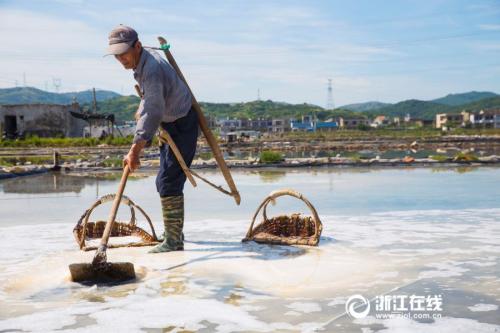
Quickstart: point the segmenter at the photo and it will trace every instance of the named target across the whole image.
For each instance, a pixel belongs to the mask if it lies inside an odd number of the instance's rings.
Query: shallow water
[[[498,332],[500,328],[500,273],[499,269],[500,211],[500,168],[420,169],[272,169],[257,171],[233,171],[242,197],[242,205],[237,207],[231,199],[202,184],[196,189],[186,184],[186,251],[154,255],[146,254],[147,248],[113,249],[108,252],[109,261],[133,261],[140,278],[136,282],[117,286],[82,286],[68,281],[68,264],[76,262],[90,262],[93,252],[79,252],[72,235],[72,229],[81,215],[101,195],[115,192],[119,180],[70,175],[43,175],[0,181],[0,330],[91,332],[112,330],[158,332],[198,331],[293,332],[301,331],[394,332]],[[268,193],[279,188],[292,188],[304,194],[317,208],[324,226],[319,248],[272,246],[241,242],[256,208]],[[348,297],[358,293],[371,300],[380,295],[441,295],[443,308],[438,319],[376,318],[375,310],[363,319],[354,319],[346,313],[345,304]],[[151,216],[158,233],[162,232],[160,208],[152,175],[145,174],[129,181],[125,193]],[[268,215],[284,212],[307,212],[307,207],[294,199],[279,199]],[[97,209],[92,217],[106,219],[110,203]],[[204,175],[222,185],[222,179],[215,171],[203,171]],[[129,220],[129,211],[122,207],[118,220]],[[138,225],[148,228],[141,217]]]

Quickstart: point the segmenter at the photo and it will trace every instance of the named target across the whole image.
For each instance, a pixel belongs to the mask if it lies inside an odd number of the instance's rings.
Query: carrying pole
[[[174,154],[181,168],[184,172],[188,180],[189,180],[193,187],[198,186],[192,175],[183,158],[181,153],[169,133],[165,129],[160,129],[160,138],[164,139]],[[143,98],[142,93],[138,85],[136,83],[135,88],[137,93],[141,99]]]
[[[200,106],[190,88],[186,80],[176,62],[170,51],[166,40],[162,37],[158,37],[161,46],[160,49],[163,50],[168,61],[188,88],[192,97],[192,105],[197,113],[200,127],[206,139],[208,144],[211,148],[215,159],[230,189],[230,194],[238,205],[241,203],[241,198],[233,179],[221,152],[216,139],[208,126],[206,119]]]

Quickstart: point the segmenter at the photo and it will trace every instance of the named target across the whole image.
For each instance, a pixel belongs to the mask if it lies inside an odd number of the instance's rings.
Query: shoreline
[[[258,142],[249,142],[233,144],[219,144],[225,156],[228,167],[232,169],[265,169],[274,168],[281,169],[319,167],[333,168],[360,167],[374,168],[429,167],[476,167],[500,165],[500,135],[447,135],[436,137],[362,137],[347,137],[343,136],[319,139],[295,138],[265,138]],[[104,144],[98,146],[80,147],[76,146],[64,147],[0,147],[0,180],[60,170],[64,172],[101,172],[121,170],[122,157],[128,152],[129,146],[112,146]],[[217,166],[209,147],[200,139],[197,149],[198,154],[192,164],[191,169],[215,169]],[[159,153],[156,145],[145,149],[141,161],[141,170],[157,170],[159,165]],[[281,154],[278,158],[260,161],[263,151],[269,151]]]
[[[409,160],[401,159],[365,159],[355,160],[348,158],[303,158],[287,159],[280,163],[262,163],[250,160],[228,160],[226,161],[229,168],[234,170],[249,169],[282,169],[305,168],[317,167],[338,169],[343,168],[382,168],[386,169],[395,168],[432,168],[436,167],[441,168],[476,167],[500,166],[500,156],[492,155],[493,156],[481,157],[474,161],[449,160],[443,161],[439,161],[428,158],[413,159]],[[107,167],[92,165],[88,162],[76,164],[64,164],[57,168],[47,165],[32,165],[8,167],[0,167],[0,180],[33,175],[51,172],[110,172],[121,171],[122,167]],[[216,161],[193,161],[191,168],[196,170],[211,169],[217,169]],[[147,171],[158,171],[157,160],[143,160],[140,169],[136,172]]]

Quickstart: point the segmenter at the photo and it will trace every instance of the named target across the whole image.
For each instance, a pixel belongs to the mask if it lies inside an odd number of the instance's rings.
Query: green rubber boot
[[[163,234],[164,238],[162,242],[149,251],[149,253],[155,253],[175,251],[184,250],[183,240],[184,241],[183,229],[184,215],[184,198],[182,194],[181,196],[173,196],[161,197],[164,226],[165,230]]]

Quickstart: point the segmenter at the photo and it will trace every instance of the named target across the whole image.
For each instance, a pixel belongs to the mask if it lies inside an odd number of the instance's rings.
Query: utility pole
[[[329,110],[333,110],[334,108],[333,94],[332,83],[332,79],[328,79],[327,96],[327,100],[326,109]]]
[[[96,95],[95,86],[93,89],[93,112],[96,113],[97,113],[97,106]]]
[[[258,88],[257,91],[257,100],[260,101],[261,99],[260,92],[260,88]]]
[[[61,86],[61,79],[59,78],[53,78],[53,85],[57,93],[58,93]]]

